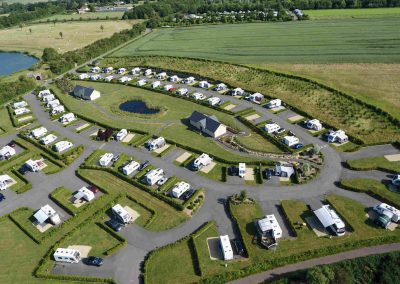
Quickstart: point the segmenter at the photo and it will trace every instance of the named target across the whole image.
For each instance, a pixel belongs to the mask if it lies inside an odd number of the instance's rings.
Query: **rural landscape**
[[[0,0],[0,224],[0,250],[4,256],[0,268],[0,283],[237,283],[398,283],[400,255],[400,1],[266,0],[166,0],[138,1]]]

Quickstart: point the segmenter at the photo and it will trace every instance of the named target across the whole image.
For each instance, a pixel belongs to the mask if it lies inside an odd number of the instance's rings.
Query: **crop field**
[[[52,47],[58,50],[60,53],[81,48],[99,39],[107,37],[121,30],[130,28],[133,22],[129,21],[95,21],[93,22],[78,22],[56,23],[37,24],[28,26],[21,28],[17,27],[9,29],[0,30],[0,50],[24,51],[38,56],[42,56],[42,50],[47,47]],[[104,32],[99,28],[102,24],[104,28]],[[62,31],[63,37],[61,38],[59,34]]]
[[[159,29],[145,37],[117,51],[114,56],[162,55],[212,59],[244,64],[261,63],[334,63],[342,62],[351,63],[393,63],[400,62],[400,35],[397,30],[400,23],[400,15],[393,15],[385,17],[378,18],[331,20],[277,23],[252,23],[254,24],[200,26],[187,28],[171,28]]]
[[[368,103],[379,107],[386,111],[396,118],[400,119],[400,112],[399,114],[400,102],[399,98],[400,82],[397,75],[400,74],[400,64],[362,64],[346,63],[344,64],[251,64],[251,66],[300,76],[312,79],[334,88],[345,92],[355,97]]]
[[[151,57],[108,58],[102,63],[105,65],[130,67],[139,66],[151,66],[198,74],[204,76],[255,92],[259,92],[280,99],[306,113],[340,129],[344,130],[349,134],[360,139],[365,143],[377,143],[390,142],[400,139],[400,128],[384,115],[372,110],[357,102],[305,81],[279,76],[266,71],[253,69],[243,66],[238,66],[224,63],[191,59],[153,56]]]
[[[304,13],[309,15],[311,20],[328,19],[358,18],[375,17],[398,16],[400,13],[400,7],[396,7],[392,8],[377,8],[355,9],[331,9],[305,10]]]
[[[76,13],[72,14],[61,14],[55,15],[35,21],[36,22],[40,22],[53,21],[55,20],[60,21],[81,20],[87,20],[102,19],[100,20],[109,19],[121,19],[124,13],[125,12],[89,12],[91,13],[79,14]]]

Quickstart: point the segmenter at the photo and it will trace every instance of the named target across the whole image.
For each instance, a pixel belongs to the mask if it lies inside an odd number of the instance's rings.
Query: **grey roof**
[[[85,87],[77,85],[76,85],[73,91],[73,94],[76,96],[80,97],[84,99],[90,99],[91,94],[95,91],[93,88]]]
[[[206,129],[211,132],[215,132],[221,124],[215,116],[208,116],[199,112],[196,111],[195,110],[189,118],[189,120],[195,123],[199,123],[201,124],[203,129]]]
[[[43,210],[40,209],[34,214],[34,218],[37,219],[38,223],[41,224],[45,222],[49,217]]]

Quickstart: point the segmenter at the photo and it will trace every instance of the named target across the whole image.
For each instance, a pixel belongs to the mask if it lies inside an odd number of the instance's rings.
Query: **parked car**
[[[106,222],[108,226],[112,228],[113,230],[117,232],[121,230],[123,226],[123,225],[118,222],[118,221],[114,219],[110,219],[110,220]]]
[[[277,134],[281,134],[287,130],[285,128],[281,128],[276,131]]]
[[[103,265],[104,261],[103,259],[95,256],[91,256],[87,257],[85,261],[87,265],[97,266],[98,267]]]
[[[228,175],[233,176],[239,175],[238,174],[238,168],[236,166],[232,166],[228,168]]]
[[[237,253],[237,254],[242,255],[244,254],[244,249],[242,244],[241,241],[237,240],[234,240],[233,242],[235,249]]]
[[[149,165],[149,161],[145,160],[147,161],[145,161],[142,163],[141,163],[139,168],[137,169],[140,171],[147,167]]]
[[[23,175],[24,175],[30,170],[24,165],[22,165],[18,170],[18,172],[22,174]]]
[[[189,190],[184,193],[183,192],[182,199],[186,201],[187,200],[195,193],[195,189],[189,189]]]
[[[99,191],[99,190],[96,186],[92,185],[88,186],[87,188],[94,193],[98,193]]]
[[[161,185],[165,184],[168,180],[168,178],[164,176],[164,177],[161,178],[157,183],[157,185],[161,186]]]
[[[117,161],[119,161],[117,160],[121,157],[119,156],[121,155],[118,154],[114,155],[114,156],[111,161],[114,163]]]
[[[265,175],[264,175],[267,180],[270,180],[272,176],[272,170],[270,169],[266,169],[265,171]]]
[[[6,198],[1,192],[0,195],[0,202],[6,199]]]
[[[12,147],[13,149],[15,147],[15,143],[11,142],[7,144],[9,145],[8,146]]]
[[[303,147],[303,144],[299,143],[297,144],[296,144],[291,148],[295,149],[299,149]]]

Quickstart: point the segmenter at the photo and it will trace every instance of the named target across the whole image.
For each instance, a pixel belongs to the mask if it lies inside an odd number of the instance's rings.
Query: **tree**
[[[334,279],[335,275],[335,274],[332,270],[332,269],[327,266],[323,266],[323,267],[318,266],[308,270],[306,276],[306,283],[311,284],[328,284]]]
[[[55,61],[59,59],[60,57],[60,56],[57,51],[53,48],[45,48],[43,51],[42,60],[45,62]]]
[[[100,28],[103,33],[104,30],[104,26],[102,25],[101,24]]]
[[[247,198],[247,192],[246,190],[242,190],[241,192],[240,190],[239,198],[241,201],[245,201]]]
[[[59,32],[60,38],[63,38],[63,33],[61,32]]]

